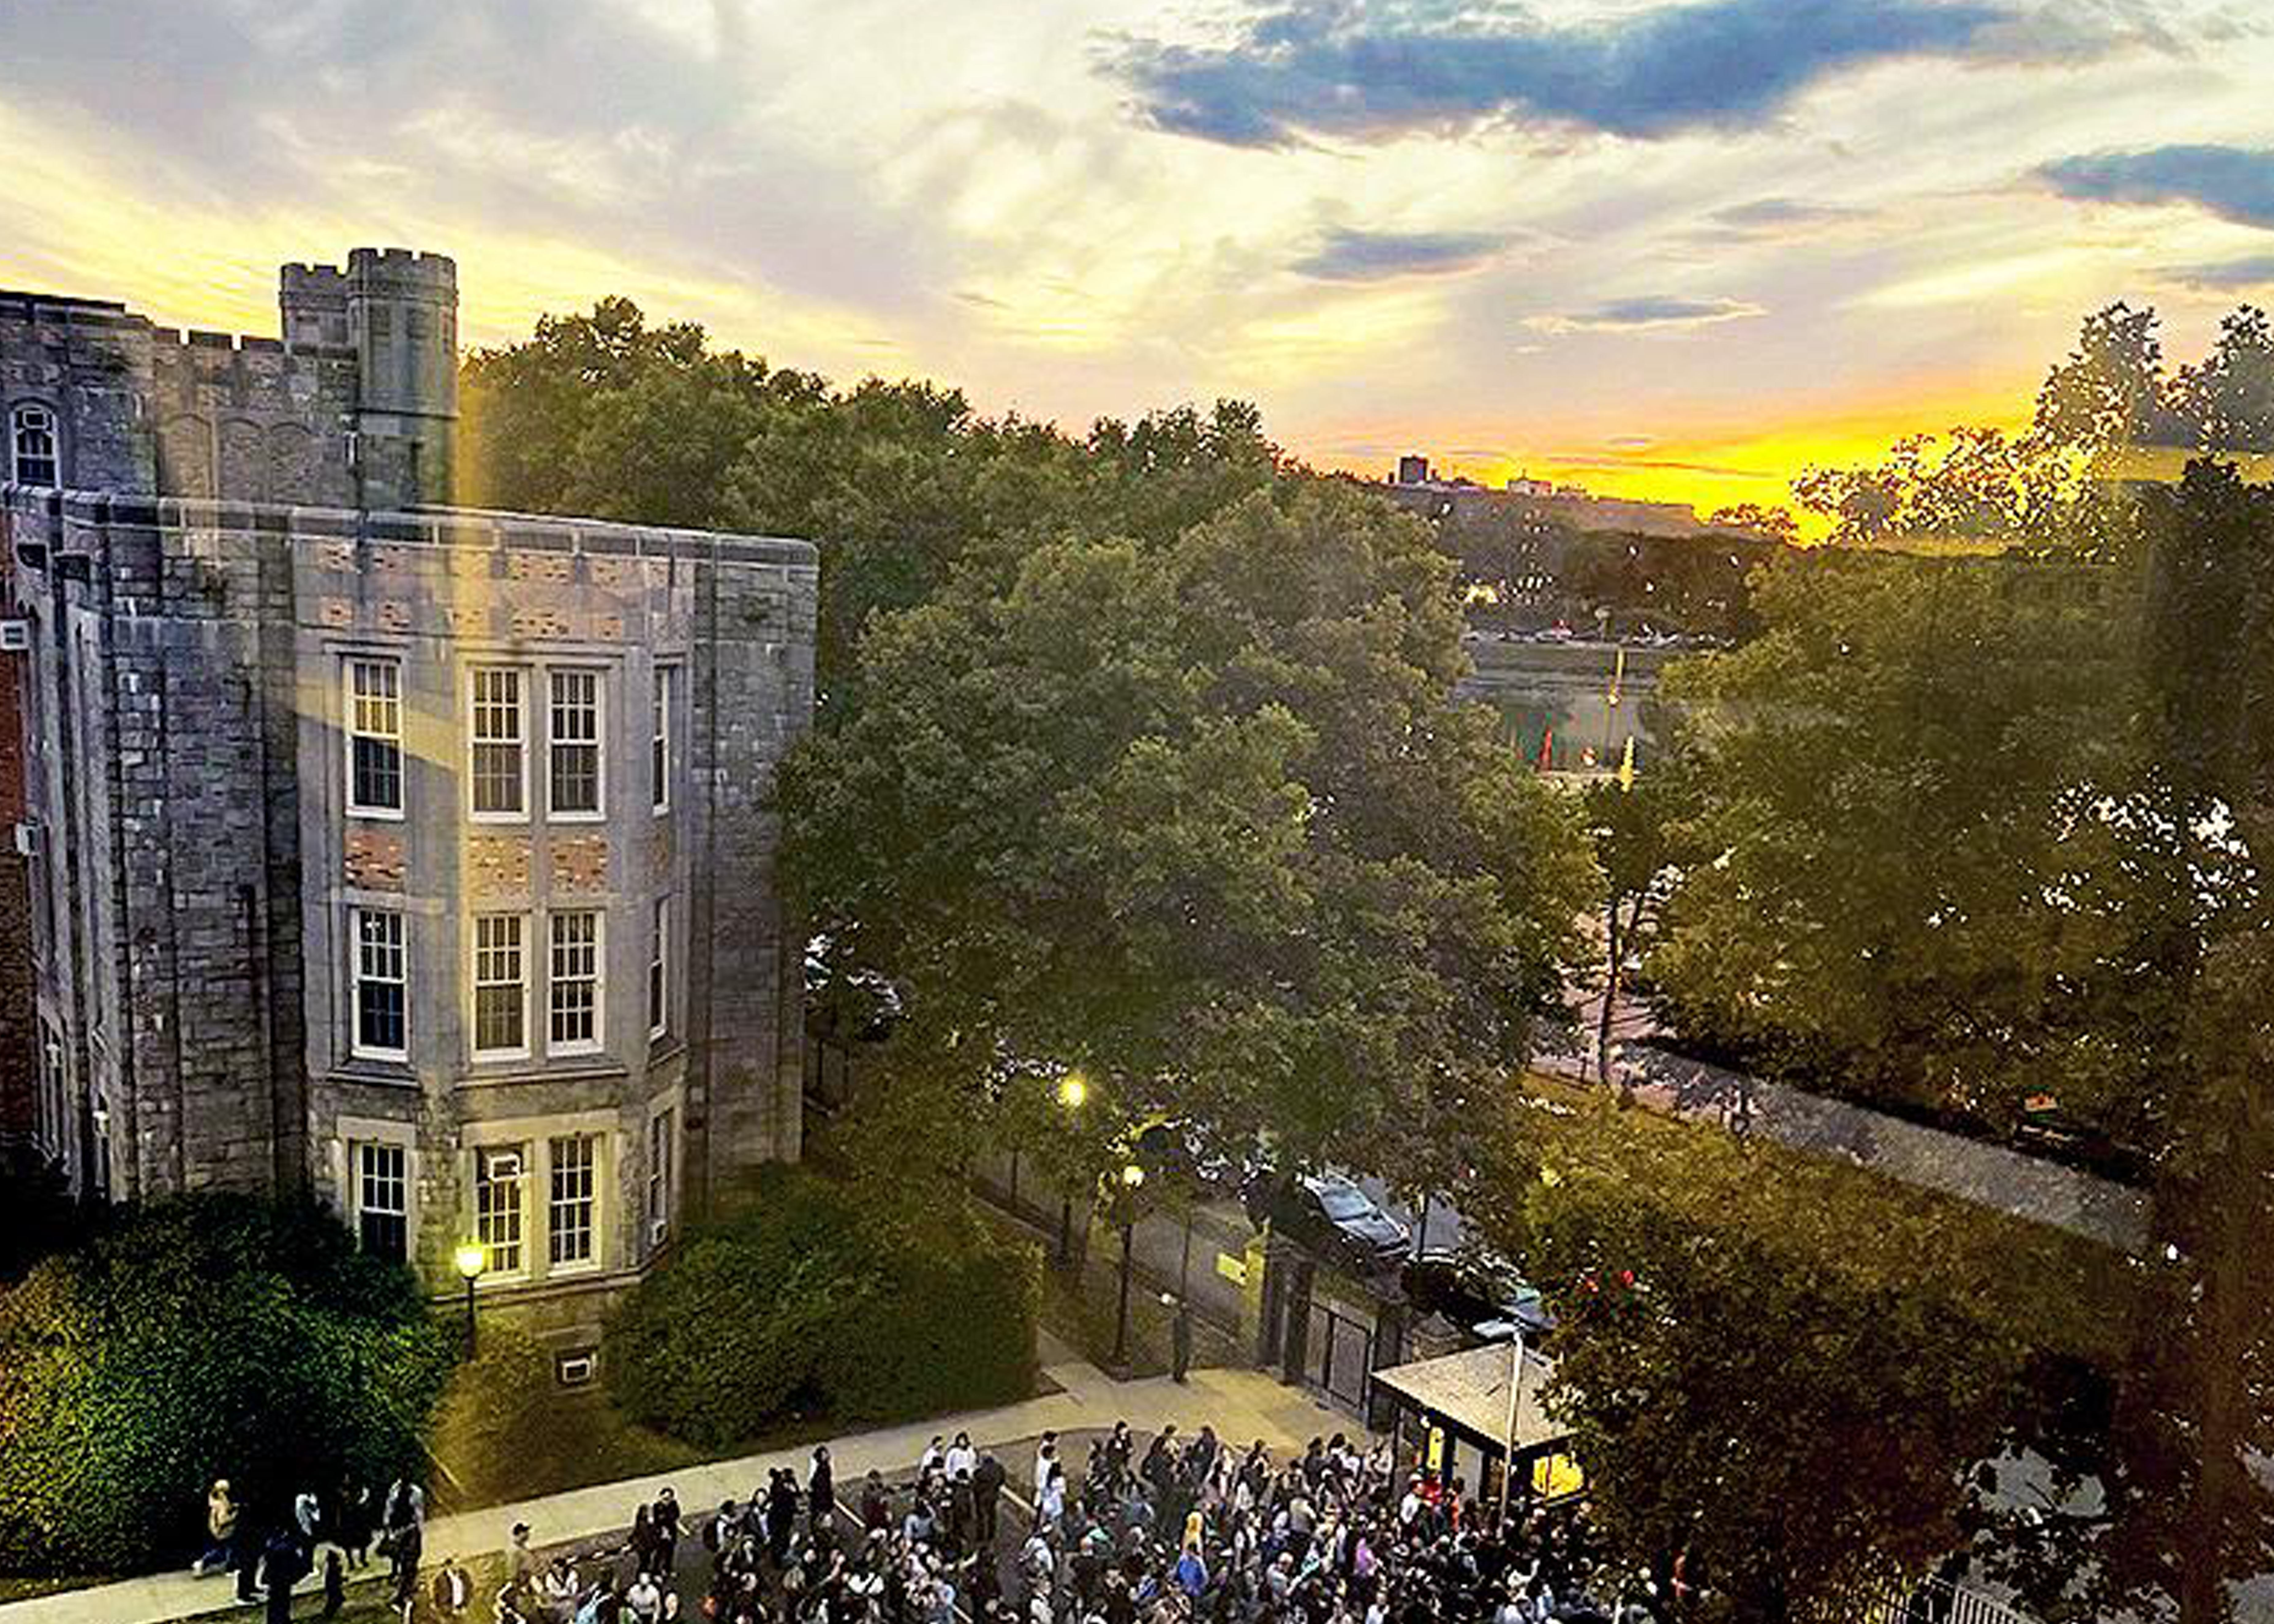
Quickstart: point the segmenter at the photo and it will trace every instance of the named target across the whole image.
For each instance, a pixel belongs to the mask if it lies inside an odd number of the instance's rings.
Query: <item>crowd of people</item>
[[[371,1567],[375,1553],[389,1562],[390,1604],[408,1620],[418,1607],[425,1517],[425,1491],[414,1481],[398,1477],[382,1497],[350,1480],[328,1497],[305,1488],[265,1515],[226,1478],[216,1478],[208,1488],[206,1505],[207,1544],[192,1569],[198,1574],[231,1573],[238,1602],[262,1605],[273,1624],[291,1619],[293,1597],[299,1582],[321,1566],[322,1619],[335,1618],[343,1608],[348,1575]],[[439,1617],[466,1617],[471,1604],[471,1577],[454,1555],[433,1575],[428,1594]]]
[[[1046,1434],[1032,1459],[1032,1499],[1015,1493],[1003,1462],[963,1435],[931,1440],[907,1482],[892,1485],[875,1471],[841,1488],[826,1447],[815,1449],[804,1480],[780,1468],[749,1498],[690,1518],[669,1492],[638,1507],[624,1543],[579,1560],[534,1558],[519,1530],[495,1611],[501,1624],[666,1624],[691,1605],[714,1624],[1643,1624],[1664,1617],[1654,1585],[1614,1575],[1596,1560],[1579,1514],[1520,1504],[1505,1523],[1459,1481],[1397,1470],[1387,1444],[1363,1450],[1341,1436],[1315,1440],[1295,1459],[1274,1461],[1261,1442],[1233,1447],[1206,1428],[1189,1439],[1170,1427],[1142,1448],[1125,1423],[1077,1450]],[[704,1555],[679,1560],[689,1527],[697,1527]]]

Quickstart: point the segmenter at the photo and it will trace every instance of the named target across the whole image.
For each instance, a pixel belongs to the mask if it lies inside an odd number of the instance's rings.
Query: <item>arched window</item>
[[[15,407],[11,420],[11,478],[22,485],[54,486],[59,483],[58,442],[56,413],[46,405],[26,402]]]

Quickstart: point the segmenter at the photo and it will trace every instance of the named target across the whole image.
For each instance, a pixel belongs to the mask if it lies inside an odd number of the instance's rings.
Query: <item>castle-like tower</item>
[[[353,471],[365,485],[416,502],[446,503],[452,500],[457,409],[456,264],[447,256],[396,248],[353,250],[345,272],[329,265],[286,265],[280,279],[280,304],[285,344],[295,350],[351,348],[357,359],[356,441]]]

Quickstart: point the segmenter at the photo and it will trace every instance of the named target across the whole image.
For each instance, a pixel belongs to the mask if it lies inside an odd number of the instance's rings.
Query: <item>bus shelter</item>
[[[1517,1345],[1501,1342],[1376,1371],[1372,1379],[1379,1400],[1391,1410],[1389,1431],[1400,1458],[1435,1473],[1442,1483],[1462,1477],[1487,1503],[1497,1503],[1510,1439],[1510,1387]],[[1568,1451],[1568,1435],[1547,1413],[1540,1396],[1555,1368],[1551,1360],[1525,1350],[1514,1407],[1514,1454],[1518,1496],[1536,1505],[1568,1500],[1584,1491],[1585,1477]]]

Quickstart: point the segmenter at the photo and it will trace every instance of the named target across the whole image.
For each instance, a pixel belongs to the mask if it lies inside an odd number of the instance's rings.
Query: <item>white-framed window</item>
[[[351,930],[353,1026],[351,1052],[358,1056],[397,1060],[407,1056],[407,959],[404,915],[393,910],[358,907],[351,910]]]
[[[675,1109],[667,1108],[650,1118],[648,1132],[646,1206],[647,1231],[651,1246],[658,1244],[667,1236],[673,1214],[674,1190]]]
[[[526,674],[519,668],[498,666],[472,669],[470,688],[470,779],[472,816],[482,819],[516,820],[527,816]]]
[[[650,763],[651,804],[656,813],[666,812],[670,808],[673,759],[672,728],[677,709],[678,666],[657,665],[653,673]]]
[[[56,486],[60,484],[59,432],[54,409],[38,402],[26,402],[15,407],[10,417],[11,476],[15,482],[29,485]]]
[[[475,1174],[476,1239],[486,1249],[486,1273],[501,1275],[519,1274],[524,1267],[525,1190],[524,1148],[516,1145],[482,1147],[474,1151]]]
[[[559,1269],[596,1261],[598,1135],[580,1134],[551,1138],[549,1144],[549,1195],[547,1213],[548,1258],[550,1266]]]
[[[473,1051],[478,1056],[525,1054],[528,1050],[527,1018],[528,996],[524,916],[515,913],[474,916],[473,972]]]
[[[408,1259],[409,1211],[408,1149],[400,1144],[361,1140],[353,1146],[353,1201],[358,1241],[365,1252],[398,1260]]]
[[[553,1052],[590,1051],[600,1048],[603,966],[602,916],[598,910],[558,911],[548,915],[549,951],[547,1047]]]
[[[546,673],[548,694],[548,816],[595,819],[602,815],[602,752],[601,675],[597,670],[552,669]]]
[[[669,1028],[668,985],[668,957],[670,915],[669,898],[661,896],[654,900],[651,912],[651,950],[647,984],[647,1018],[651,1038],[666,1035]]]
[[[400,662],[395,659],[358,657],[346,662],[346,703],[348,740],[348,808],[351,814],[400,817],[403,804]]]

